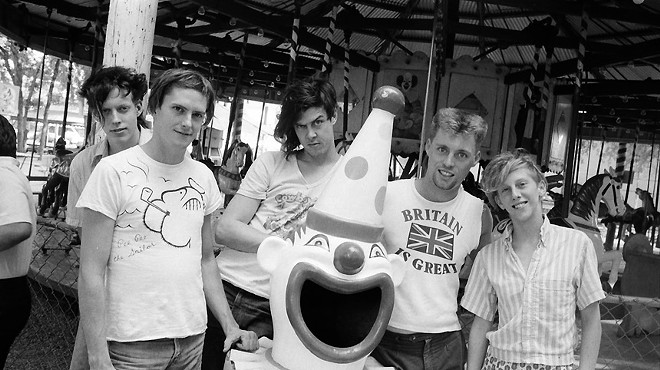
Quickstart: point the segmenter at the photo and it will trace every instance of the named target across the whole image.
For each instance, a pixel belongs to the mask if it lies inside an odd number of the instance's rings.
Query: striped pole
[[[324,56],[322,69],[322,73],[327,73],[330,68],[330,58],[332,42],[334,35],[337,15],[338,11],[339,5],[338,3],[334,5],[327,35],[326,42],[325,52]]]
[[[535,86],[536,86],[536,74],[538,70],[542,50],[545,56],[545,49],[543,49],[541,45],[537,45],[535,51],[532,64],[532,70],[529,77],[528,85],[526,89],[526,93],[529,102],[527,108],[527,116],[523,135],[522,146],[531,152],[532,146],[535,116],[535,107],[538,102],[535,104],[532,99]]]
[[[237,140],[241,140],[242,125],[242,121],[244,106],[244,98],[239,98],[237,103],[236,116],[234,122],[231,141],[232,143]]]
[[[572,100],[572,104],[571,125],[568,137],[568,149],[567,158],[574,158],[576,148],[575,144],[577,137],[577,124],[579,116],[578,110],[580,102],[580,95],[582,87],[582,81],[584,69],[585,45],[587,37],[588,21],[587,4],[589,0],[582,0],[582,8],[580,34],[578,48],[578,56],[576,77]],[[570,190],[573,186],[573,178],[574,168],[573,161],[568,160],[566,164],[564,188]],[[562,216],[567,217],[569,212],[570,198],[565,190],[562,205]]]
[[[639,138],[640,132],[640,127],[636,125],[635,140],[633,144],[633,149],[630,164],[628,176],[627,181],[627,187],[624,200],[624,204],[628,204],[629,195],[633,176],[633,171],[635,159],[636,149]],[[617,249],[619,249],[623,235],[624,223],[622,219],[619,228],[619,232],[617,244]],[[617,169],[619,165],[619,157],[617,157]],[[620,146],[619,150],[621,150],[621,142]],[[646,217],[646,213],[644,216]]]
[[[297,58],[298,44],[298,39],[300,23],[300,5],[299,1],[295,1],[295,14],[292,31],[290,52],[289,50],[290,57],[288,73],[287,82],[290,83],[295,79],[296,62]]]
[[[348,128],[348,113],[349,95],[349,91],[350,83],[349,85],[350,63],[350,43],[351,31],[344,30],[346,45],[344,56],[344,71],[343,78],[344,96],[343,123],[342,134],[346,140]]]
[[[583,6],[581,19],[580,26],[579,40],[577,54],[577,70],[575,83],[579,89],[582,85],[582,80],[584,76],[584,61],[586,52],[585,45],[587,37],[587,32],[588,28],[586,6],[586,0],[583,0]]]
[[[615,172],[615,176],[621,179],[623,179],[623,177],[625,169],[625,163],[627,147],[626,143],[620,141],[617,153]]]

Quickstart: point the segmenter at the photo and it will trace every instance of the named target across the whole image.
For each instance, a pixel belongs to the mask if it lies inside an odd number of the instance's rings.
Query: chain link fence
[[[29,273],[33,302],[30,318],[25,328],[15,342],[7,360],[6,370],[33,370],[68,369],[79,319],[77,300],[77,282],[79,267],[79,246],[70,244],[75,231],[64,222],[40,217],[38,221],[38,231],[34,242],[33,257]],[[639,369],[658,370],[660,363],[660,298],[642,298],[610,294],[601,304],[602,337],[597,369]],[[460,316],[466,339],[473,316],[467,312],[461,312]],[[578,334],[577,355],[580,346]]]
[[[32,309],[28,323],[14,343],[8,357],[5,369],[12,370],[52,370],[68,369],[78,324],[79,316],[77,300],[77,283],[79,264],[79,245],[70,245],[75,230],[63,221],[38,217],[37,230],[33,246],[32,260],[28,274],[30,287],[32,292]]]

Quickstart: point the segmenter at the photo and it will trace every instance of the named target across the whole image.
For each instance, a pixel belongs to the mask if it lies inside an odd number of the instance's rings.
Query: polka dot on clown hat
[[[398,89],[385,85],[374,92],[373,109],[348,150],[342,159],[338,169],[334,172],[319,199],[313,208],[316,211],[350,223],[382,227],[382,219],[383,205],[388,175],[393,124],[395,115],[405,104],[403,95]]]

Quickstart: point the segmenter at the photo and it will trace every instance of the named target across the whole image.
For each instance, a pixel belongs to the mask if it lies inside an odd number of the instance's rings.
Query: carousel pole
[[[656,203],[660,194],[660,160],[656,161],[657,164],[656,169],[657,182],[656,180],[656,190],[655,195]],[[652,243],[654,243],[654,246],[658,244],[658,240],[655,239],[655,234],[654,236],[655,230],[655,226],[653,229],[652,239],[653,237]],[[660,238],[660,234],[659,232],[659,236]],[[655,131],[654,134],[655,136]]]
[[[257,136],[257,141],[255,147],[254,155],[254,159],[256,159],[258,151],[259,144],[261,136],[262,125],[263,125],[265,113],[267,113],[266,108],[266,101],[270,94],[270,90],[267,89],[269,88],[264,88],[264,100],[263,98],[261,113]]]
[[[617,152],[616,165],[613,176],[623,181],[624,174],[625,170],[625,162],[627,147],[626,143],[620,142]],[[614,222],[612,222],[607,225],[606,239],[604,243],[604,247],[606,251],[612,250],[613,248],[614,240],[617,228],[617,224]],[[619,228],[621,229],[623,225],[623,222],[620,222]],[[618,231],[621,233],[621,230]]]
[[[534,127],[536,105],[533,99],[534,91],[536,84],[536,75],[539,65],[539,60],[541,59],[541,55],[543,52],[543,59],[545,59],[545,50],[541,44],[537,44],[535,47],[535,51],[533,56],[532,69],[529,76],[528,85],[526,89],[527,103],[527,112],[526,121],[523,132],[523,137],[521,141],[522,147],[529,150],[530,152],[533,147],[533,143],[534,137],[533,133]]]
[[[344,30],[344,34],[345,38],[346,46],[344,53],[344,63],[343,86],[344,91],[343,102],[343,121],[342,134],[345,140],[347,140],[348,122],[349,87],[350,87],[349,79],[350,71],[350,40],[352,32],[348,30]]]
[[[434,115],[437,104],[437,95],[431,94],[431,81],[434,55],[436,59],[436,68],[435,85],[439,88],[441,76],[444,71],[444,57],[443,36],[445,17],[445,5],[448,1],[434,0],[434,14],[433,29],[429,57],[429,66],[427,76],[426,90],[423,113],[422,126],[420,137],[420,141],[417,172],[417,177],[423,176],[423,168],[422,164],[425,144],[426,124],[429,119],[429,108],[432,99],[436,100],[433,104],[434,108],[430,113],[431,118]]]
[[[589,142],[588,154],[587,159],[587,165],[585,177],[586,179],[590,178],[589,174],[591,155],[592,146],[593,142],[593,139],[590,139]]]
[[[649,168],[649,174],[647,180],[647,192],[650,187],[651,174],[653,163],[653,158],[655,142],[655,132],[653,132],[652,135],[651,150]]]
[[[300,0],[295,0],[295,14],[293,23],[291,41],[291,45],[289,53],[290,57],[289,64],[287,81],[289,84],[292,83],[295,78],[296,73],[296,69],[298,46],[298,40],[300,24],[301,11],[301,7]]]
[[[72,62],[73,55],[73,51],[75,43],[75,37],[71,31],[69,39],[69,48],[68,59],[69,65],[68,70],[66,90],[65,100],[64,104],[63,121],[61,132],[61,137],[65,137],[66,131],[67,119],[68,113],[69,99],[71,87],[73,66],[73,60]]]
[[[577,135],[577,155],[575,156],[574,171],[574,177],[573,184],[579,183],[579,175],[581,159],[582,143],[582,138],[583,124],[578,122]],[[572,196],[574,195],[576,194],[572,194]]]
[[[158,5],[159,0],[143,0],[139,1],[129,0],[111,0],[108,15],[108,21],[104,49],[103,66],[126,66],[134,68],[139,73],[144,73],[148,80],[150,76],[151,61]]]
[[[150,76],[151,61],[155,34],[155,27],[159,0],[143,0],[139,1],[129,0],[110,0],[106,35],[104,43],[103,66],[124,66],[133,68],[139,73],[144,73],[148,83]],[[106,136],[103,130],[95,134],[94,142]]]
[[[333,7],[332,14],[329,25],[326,41],[325,51],[323,59],[322,73],[329,75],[330,67],[330,58],[332,43],[336,26],[336,20],[338,12],[339,7],[339,3],[337,1]]]
[[[629,174],[627,184],[627,189],[624,201],[624,204],[628,204],[629,194],[633,176],[633,171],[635,159],[636,149],[639,138],[640,132],[640,127],[636,125],[635,139],[633,144],[633,148],[631,160],[629,170]],[[624,223],[622,219],[620,226],[619,235],[617,243],[617,251],[620,247],[621,240],[623,236],[623,225]]]
[[[602,162],[603,154],[604,150],[604,146],[606,139],[606,130],[603,126],[601,129],[602,135],[601,147],[600,151],[600,155],[598,161],[597,167],[596,174],[599,174],[600,173],[600,169]]]
[[[99,66],[101,60],[99,57],[99,44],[103,43],[104,33],[102,24],[102,1],[99,0],[96,10],[96,17],[94,27],[94,37],[92,49],[91,66],[93,71],[96,71]],[[93,143],[93,139],[95,132],[95,127],[93,124],[93,118],[91,110],[88,109],[86,121],[85,134],[85,141],[84,146],[86,147],[90,144],[90,138]]]
[[[236,118],[238,101],[239,97],[239,92],[241,85],[241,81],[243,77],[244,71],[244,63],[245,59],[246,49],[248,38],[248,32],[244,33],[242,46],[239,57],[239,71],[238,69],[230,110],[229,120],[226,137],[223,159],[226,154],[228,150],[232,136],[232,129],[234,122]]]
[[[42,89],[43,83],[44,72],[45,66],[46,52],[48,41],[50,22],[53,9],[49,7],[47,10],[47,15],[48,15],[45,34],[44,38],[43,55],[41,69],[39,91],[37,106],[37,112],[36,112],[34,133],[32,146],[32,150],[30,158],[30,164],[28,174],[28,178],[32,177],[31,176],[33,164],[34,152],[36,143],[37,131],[37,126],[39,119],[40,106]]]
[[[568,217],[570,201],[570,190],[573,186],[573,163],[572,159],[575,154],[575,144],[577,136],[577,125],[580,97],[584,75],[585,44],[587,37],[588,21],[587,6],[589,0],[582,0],[582,9],[579,40],[578,47],[577,69],[576,74],[572,102],[572,114],[571,125],[568,138],[568,150],[566,164],[564,190],[564,195],[562,201],[562,215],[564,218]]]

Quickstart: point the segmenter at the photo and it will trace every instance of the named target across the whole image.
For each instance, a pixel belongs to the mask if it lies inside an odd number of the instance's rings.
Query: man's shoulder
[[[105,144],[105,139],[99,142],[87,147],[76,153],[72,154],[71,166],[80,166],[90,162],[91,165],[91,160],[96,156],[100,148]]]
[[[410,184],[415,180],[411,178],[412,179],[401,179],[390,181],[387,184],[387,188],[389,192],[390,188],[392,190],[397,190],[397,191],[401,190],[406,189],[411,186]]]

